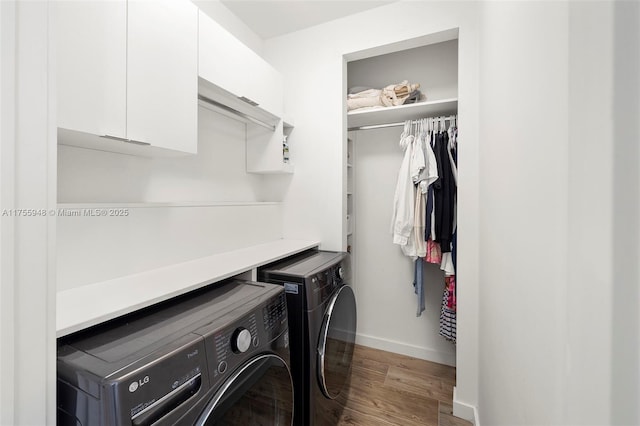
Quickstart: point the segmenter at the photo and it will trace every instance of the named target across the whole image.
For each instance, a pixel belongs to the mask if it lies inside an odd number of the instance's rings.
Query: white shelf
[[[294,164],[290,163],[283,163],[280,168],[281,169],[276,170],[256,171],[250,171],[246,173],[255,174],[293,174],[295,170],[295,168]]]
[[[282,204],[279,202],[254,202],[232,201],[206,202],[194,201],[192,202],[116,202],[110,203],[106,202],[96,203],[58,203],[57,206],[60,209],[75,209],[116,208],[154,208],[177,207],[216,207],[239,206],[253,206],[276,205]]]
[[[152,305],[221,280],[234,276],[252,269],[319,245],[319,241],[287,240],[279,240],[271,242],[210,256],[132,275],[62,291],[57,293],[57,318],[56,323],[57,337],[61,337]]]
[[[423,102],[393,107],[386,107],[371,109],[360,109],[351,111],[347,113],[348,124],[348,128],[352,128],[378,124],[385,124],[436,116],[453,114],[457,113],[457,98],[452,98],[442,100]]]
[[[284,117],[283,118],[283,128],[290,131],[294,128],[295,128],[295,124],[291,118],[286,116]]]

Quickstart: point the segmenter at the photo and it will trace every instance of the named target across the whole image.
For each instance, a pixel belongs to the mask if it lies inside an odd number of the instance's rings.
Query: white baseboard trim
[[[391,340],[358,333],[356,336],[356,342],[357,344],[409,356],[451,366],[455,366],[455,353],[449,353],[435,350],[428,348],[416,346],[401,342]]]
[[[454,416],[462,418],[472,422],[476,426],[480,426],[479,415],[478,417],[477,407],[474,405],[467,404],[458,400],[457,397],[456,388],[454,385],[453,394],[453,412]]]

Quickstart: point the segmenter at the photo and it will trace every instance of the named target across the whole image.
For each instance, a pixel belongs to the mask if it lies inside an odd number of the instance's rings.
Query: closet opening
[[[394,199],[405,152],[400,143],[407,122],[410,134],[417,138],[420,131],[449,134],[448,129],[457,127],[458,117],[458,28],[426,36],[352,53],[344,56],[343,71],[344,132],[343,137],[343,245],[352,255],[353,279],[358,308],[358,344],[453,366],[456,360],[455,337],[455,287],[450,286],[452,279],[444,276],[456,274],[441,269],[442,263],[422,262],[421,274],[416,274],[415,257],[405,255],[400,244],[394,243],[392,220],[394,216]],[[423,285],[414,285],[415,275],[421,275]],[[445,285],[453,291],[445,294]],[[443,305],[447,316],[443,322]],[[445,251],[451,257],[450,245]],[[457,159],[452,157],[451,161],[455,166]]]

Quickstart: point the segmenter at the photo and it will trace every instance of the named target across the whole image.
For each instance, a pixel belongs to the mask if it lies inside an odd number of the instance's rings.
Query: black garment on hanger
[[[428,191],[426,195],[426,206],[425,229],[425,241],[428,241],[431,237],[432,230],[432,226],[431,222],[432,220],[433,204],[433,191],[434,185],[438,182],[439,178],[438,178],[428,187]],[[429,140],[428,143],[433,151],[435,143],[435,133],[431,132],[429,135]],[[440,177],[440,171],[437,159],[436,160],[438,174]]]
[[[438,170],[439,178],[434,184],[435,220],[435,241],[439,243],[443,253],[450,252],[453,229],[454,217],[454,208],[456,188],[448,152],[448,134],[445,132],[441,132],[436,135],[434,152],[438,166]]]

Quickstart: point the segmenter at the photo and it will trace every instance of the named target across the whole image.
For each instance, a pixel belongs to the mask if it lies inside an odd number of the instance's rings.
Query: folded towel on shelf
[[[373,89],[374,88],[369,87],[359,86],[353,86],[355,87],[348,88],[347,94],[348,93],[349,95],[353,94],[357,94],[360,92],[362,92]]]
[[[422,95],[419,90],[420,84],[416,83],[410,84],[405,80],[399,83],[389,85],[382,89],[374,89],[363,87],[354,87],[350,89],[347,98],[347,110],[350,111],[357,109],[366,108],[396,106],[408,103],[414,103],[419,101]]]
[[[369,89],[353,94],[349,94],[347,97],[347,110],[350,111],[356,109],[368,107],[380,107],[384,106],[381,100],[381,90],[377,89]]]

